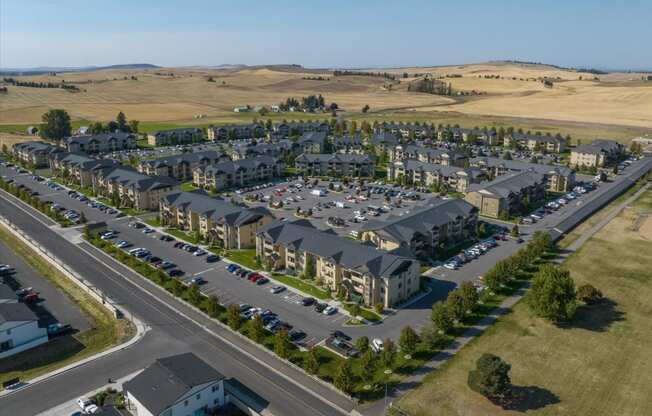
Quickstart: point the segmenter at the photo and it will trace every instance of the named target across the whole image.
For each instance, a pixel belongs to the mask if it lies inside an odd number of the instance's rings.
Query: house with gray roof
[[[111,133],[105,133],[93,135],[88,135],[74,136],[64,139],[65,146],[67,151],[77,153],[81,152],[88,153],[101,153],[112,152],[130,149],[135,149],[137,146],[137,136],[132,133],[118,131]]]
[[[123,392],[126,398],[126,407],[133,414],[139,416],[179,416],[212,414],[211,412],[224,406],[226,400],[225,395],[225,376],[191,352],[158,359],[129,381],[123,383]]]
[[[334,137],[332,140],[334,150],[338,153],[349,154],[364,154],[364,144],[362,139],[358,136],[350,136],[346,135],[348,136]]]
[[[17,143],[13,145],[12,150],[13,156],[22,162],[26,165],[35,167],[36,168],[44,168],[49,166],[49,160],[50,156],[57,153],[64,152],[64,149],[61,148],[52,144],[41,141],[31,141],[27,142]]]
[[[82,187],[92,187],[93,176],[96,171],[118,165],[118,161],[111,159],[101,159],[95,158],[83,153],[60,152],[50,156],[50,167],[53,173],[66,179]]]
[[[136,170],[144,174],[154,176],[167,176],[178,179],[183,181],[191,179],[194,168],[231,160],[225,154],[215,151],[204,151],[200,152],[185,153],[148,160],[141,160]]]
[[[488,178],[480,168],[463,168],[454,166],[423,162],[418,160],[408,159],[393,162],[388,165],[388,179],[401,183],[411,184],[429,187],[442,187],[459,192],[465,192],[469,185],[475,183],[479,183]]]
[[[481,169],[486,173],[489,178],[496,178],[505,174],[516,173],[527,171],[532,171],[544,175],[546,182],[546,187],[548,191],[555,192],[569,192],[574,187],[575,181],[575,173],[572,169],[565,166],[540,164],[514,160],[508,160],[492,157],[478,157],[470,159],[470,166]]]
[[[466,154],[454,150],[428,147],[420,145],[411,144],[405,145],[400,144],[389,150],[389,161],[399,161],[408,159],[412,159],[427,163],[432,163],[441,165],[463,167],[468,164],[468,158]]]
[[[204,133],[202,129],[198,128],[176,128],[178,129],[161,130],[152,132],[147,135],[148,144],[152,146],[163,146],[183,144],[187,144],[203,140],[204,138]]]
[[[236,187],[243,187],[257,183],[265,182],[282,175],[284,168],[283,162],[278,159],[266,156],[261,156],[254,158],[222,162],[205,166],[196,167],[193,171],[193,184],[201,188],[213,190],[219,190]]]
[[[596,139],[592,143],[581,145],[571,149],[570,166],[578,168],[593,168],[604,167],[618,162],[623,153],[623,146],[617,142],[612,140]]]
[[[344,293],[347,298],[361,302],[369,306],[381,304],[385,307],[395,307],[408,300],[419,292],[419,261],[408,256],[388,252],[366,244],[362,244],[336,235],[332,230],[320,231],[307,220],[278,221],[268,225],[258,232],[256,239],[256,252],[258,257],[269,264],[273,270],[283,270],[287,273],[297,275],[313,270],[315,275],[307,277],[320,281],[333,292]]]
[[[373,177],[375,172],[375,160],[373,156],[364,154],[345,154],[335,153],[333,154],[300,154],[295,160],[295,166],[301,175],[308,176],[355,177]]]
[[[12,301],[10,302],[0,302],[0,359],[11,356],[15,354],[35,347],[43,344],[48,341],[47,329],[39,327],[38,318],[34,312],[24,303]]]
[[[405,137],[406,138],[412,136],[419,138],[431,137],[434,133],[433,125],[412,123],[406,123],[400,122],[398,123],[384,122],[374,124],[374,133],[380,133],[387,132],[397,136]]]
[[[121,207],[126,207],[133,208],[137,210],[158,210],[160,198],[179,189],[180,182],[175,179],[165,176],[151,176],[143,174],[132,168],[120,165],[100,169],[94,172],[93,177],[93,191],[97,194],[109,198],[117,195]]]
[[[165,225],[179,228],[187,231],[198,232],[201,237],[221,247],[228,249],[239,249],[254,248],[256,231],[275,220],[272,214],[266,207],[249,207],[235,204],[218,197],[212,197],[200,190],[189,192],[178,192],[167,195],[160,199],[160,210],[161,220]]]
[[[446,250],[451,246],[475,237],[478,214],[478,209],[463,199],[440,199],[434,198],[420,206],[416,206],[404,215],[392,215],[384,220],[370,220],[361,227],[361,240],[372,242],[378,248],[389,251],[406,250],[419,258],[437,257],[438,254]]]
[[[479,208],[479,214],[497,218],[507,218],[513,215],[522,214],[528,207],[542,202],[545,198],[546,180],[544,175],[531,170],[527,170],[522,172],[503,175],[492,181],[469,186],[464,200]]]
[[[260,156],[266,156],[278,158],[281,158],[293,152],[293,143],[287,139],[283,139],[269,143],[261,142],[255,142],[234,146],[230,156],[234,160],[238,160],[254,158]]]

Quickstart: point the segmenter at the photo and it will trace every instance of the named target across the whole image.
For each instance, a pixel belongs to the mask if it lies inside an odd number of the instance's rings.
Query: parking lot
[[[268,206],[270,202],[283,202],[282,207],[272,208],[277,217],[294,218],[306,218],[320,229],[332,228],[337,234],[353,237],[367,220],[382,220],[391,215],[403,215],[411,210],[414,206],[422,203],[434,195],[389,185],[382,185],[378,182],[365,184],[361,187],[353,182],[347,186],[337,181],[332,181],[334,190],[329,189],[330,181],[309,181],[295,180],[236,191],[235,196],[247,204],[253,206]],[[303,214],[296,214],[298,209]]]

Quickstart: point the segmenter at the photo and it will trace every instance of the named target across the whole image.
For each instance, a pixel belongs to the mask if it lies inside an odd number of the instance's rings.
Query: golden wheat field
[[[594,75],[543,65],[504,63],[485,63],[468,65],[422,68],[367,69],[363,71],[388,72],[398,75],[396,82],[374,76],[333,76],[331,71],[309,70],[298,67],[250,67],[230,69],[168,68],[141,70],[118,70],[60,74],[53,76],[17,77],[22,80],[44,81],[72,83],[83,91],[74,93],[63,90],[8,86],[8,94],[0,96],[0,124],[8,125],[38,123],[42,114],[50,108],[65,108],[74,120],[94,120],[105,121],[114,118],[118,111],[124,111],[129,118],[149,122],[200,124],[251,119],[254,115],[235,115],[232,107],[248,104],[252,106],[277,104],[289,97],[322,94],[328,103],[337,102],[345,116],[359,116],[363,105],[369,105],[371,114],[380,117],[410,115],[424,120],[435,119],[453,113],[475,119],[482,117],[499,117],[515,120],[515,124],[527,119],[545,122],[576,123],[577,127],[606,126],[638,129],[642,132],[652,128],[652,82],[642,82],[640,74],[616,74],[600,75],[600,80],[593,80]],[[443,78],[457,91],[475,91],[483,94],[464,97],[448,97],[406,91],[408,83],[414,79],[414,75],[424,73],[439,77],[458,73],[462,78]],[[552,88],[546,88],[539,80],[544,77],[559,78]],[[327,80],[311,80],[303,78],[318,76]],[[290,119],[297,117],[296,113],[283,115]],[[202,114],[206,116],[198,121],[194,116]],[[500,79],[484,77],[498,75]]]

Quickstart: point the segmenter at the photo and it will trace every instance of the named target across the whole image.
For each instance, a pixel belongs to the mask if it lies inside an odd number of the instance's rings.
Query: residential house
[[[363,142],[359,136],[343,136],[333,138],[333,145],[334,151],[338,153],[349,154],[364,154],[364,146]]]
[[[380,304],[386,307],[395,307],[418,293],[420,289],[419,262],[412,258],[383,251],[369,245],[361,244],[336,235],[332,230],[322,231],[317,229],[307,220],[279,221],[268,225],[258,232],[256,242],[256,255],[270,265],[273,270],[283,270],[291,274],[300,274],[305,272],[309,261],[312,265],[315,280],[322,282],[335,293],[341,293],[351,300],[358,300],[368,306]]]
[[[125,407],[135,416],[195,416],[213,414],[211,412],[222,407],[226,403],[225,386],[225,377],[211,366],[192,353],[185,353],[177,355],[158,359],[129,381],[123,383],[123,393],[126,398]]]
[[[300,153],[313,153],[317,154],[325,152],[326,147],[327,133],[323,131],[309,131],[303,133],[299,138],[296,143],[299,149]]]
[[[174,129],[151,132],[147,136],[148,144],[152,146],[165,146],[191,143],[202,140],[204,135],[202,129],[198,128],[177,128],[179,129]]]
[[[477,168],[462,168],[454,166],[422,162],[418,160],[407,159],[388,164],[388,179],[394,181],[417,185],[430,187],[435,185],[440,186],[444,185],[449,189],[459,192],[465,192],[469,185],[475,183],[479,183],[487,179],[483,171]]]
[[[180,192],[169,194],[162,198],[160,202],[160,213],[162,221],[165,225],[176,227],[188,231],[196,231],[201,236],[226,249],[243,249],[255,247],[255,235],[264,226],[272,222],[274,218],[270,211],[263,207],[256,207],[252,208],[233,204],[221,198],[208,196],[204,191],[197,190],[192,192]]]
[[[469,186],[465,200],[478,208],[481,215],[498,218],[504,218],[522,213],[528,204],[532,205],[542,202],[545,197],[545,176],[529,170],[518,173],[503,175],[492,181]]]
[[[571,149],[570,166],[581,168],[590,168],[605,167],[618,161],[622,155],[623,149],[622,145],[614,141],[610,140],[598,139],[589,144],[581,145]]]
[[[35,347],[43,344],[48,341],[47,329],[39,327],[38,322],[38,318],[34,312],[24,303],[10,301],[12,302],[0,302],[0,359],[11,356],[15,354]]]
[[[575,172],[566,166],[548,165],[496,158],[492,157],[479,157],[470,159],[470,166],[484,170],[489,178],[496,178],[502,175],[527,171],[533,171],[543,175],[546,179],[546,186],[548,191],[555,192],[567,192],[571,191],[575,184]]]
[[[295,160],[295,166],[298,172],[305,176],[362,177],[373,177],[375,173],[375,164],[374,157],[366,154],[336,154],[301,154]]]
[[[463,153],[452,150],[428,147],[409,144],[411,145],[397,145],[389,151],[389,161],[398,161],[412,159],[427,163],[431,163],[449,166],[463,167],[468,164],[468,157]]]
[[[255,158],[224,162],[206,166],[200,166],[193,171],[193,183],[197,186],[207,189],[216,190],[220,190],[232,187],[242,187],[257,183],[271,180],[273,178],[281,176],[284,166],[280,160],[270,157],[262,156]]]
[[[66,149],[70,152],[103,153],[137,148],[137,137],[135,134],[118,131],[111,133],[105,133],[93,135],[74,136],[64,139]]]
[[[167,176],[149,176],[141,173],[130,167],[126,167],[121,165],[105,168],[97,170],[93,177],[93,188],[94,192],[105,197],[110,198],[114,195],[118,196],[121,206],[133,208],[137,210],[158,210],[160,198],[177,190],[179,186],[179,182],[177,180]]]
[[[544,151],[548,153],[559,153],[564,151],[566,147],[566,140],[560,136],[533,135],[529,134],[513,133],[505,136],[503,145],[506,147],[516,147],[526,149],[533,151]]]
[[[260,138],[265,136],[265,129],[263,125],[255,123],[239,125],[228,125],[213,127],[209,127],[207,130],[207,136],[209,140],[215,141],[236,140],[245,139]]]
[[[361,227],[361,239],[372,243],[378,248],[390,251],[399,249],[408,251],[418,258],[425,258],[436,257],[445,252],[450,247],[475,237],[478,214],[478,209],[469,203],[461,199],[433,199],[421,206],[413,207],[409,212],[403,215],[391,215],[384,221],[370,220]]]
[[[142,160],[138,165],[137,170],[141,173],[152,176],[168,176],[183,181],[192,179],[193,175],[193,170],[198,167],[231,160],[225,154],[215,151],[202,151],[204,152],[186,153],[149,160]]]
[[[49,167],[49,160],[50,156],[56,153],[64,152],[64,149],[54,145],[40,141],[31,141],[29,142],[15,143],[12,148],[13,156],[25,164],[37,168]]]

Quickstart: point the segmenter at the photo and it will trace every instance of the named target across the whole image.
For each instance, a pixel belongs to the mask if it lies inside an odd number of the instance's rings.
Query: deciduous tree
[[[509,374],[511,366],[504,361],[499,357],[493,354],[485,353],[476,361],[476,368],[470,371],[468,377],[468,386],[473,390],[491,399],[502,398],[509,392],[511,385]]]
[[[526,301],[536,315],[554,322],[568,321],[572,318],[577,308],[576,291],[574,283],[570,275],[569,271],[560,269],[551,264],[543,264],[538,271],[526,296]]]

